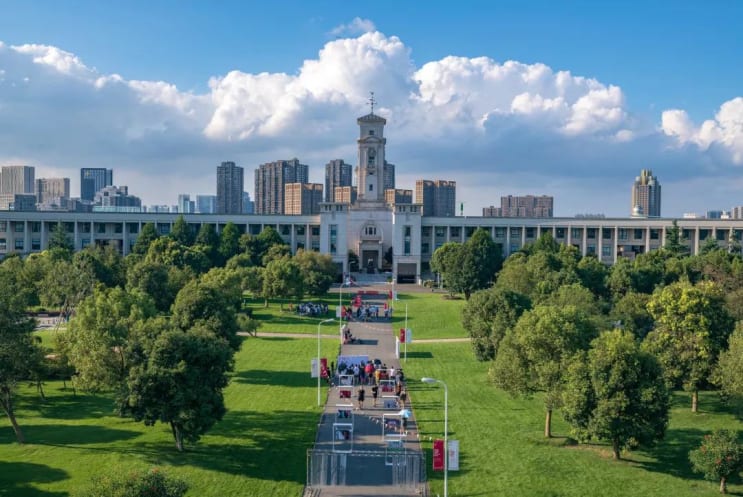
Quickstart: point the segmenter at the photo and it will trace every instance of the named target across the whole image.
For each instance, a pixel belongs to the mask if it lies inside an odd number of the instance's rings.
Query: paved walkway
[[[327,497],[418,496],[426,494],[425,482],[416,486],[401,485],[401,481],[410,481],[411,475],[417,471],[425,473],[426,468],[420,457],[422,451],[417,434],[417,429],[409,400],[405,407],[411,411],[406,433],[383,437],[383,414],[399,413],[399,407],[385,409],[381,390],[377,406],[373,406],[371,386],[365,386],[366,396],[363,409],[356,409],[358,387],[353,388],[352,399],[340,399],[341,387],[335,386],[329,390],[323,414],[319,425],[315,446],[316,453],[330,454],[326,459],[315,459],[315,466],[330,465],[334,468],[320,468],[327,474],[332,472],[337,484],[314,486],[312,495]],[[400,362],[395,356],[395,340],[390,323],[382,320],[368,323],[353,321],[349,323],[352,335],[360,342],[341,346],[341,355],[367,355],[370,360],[379,359],[389,367],[400,368]],[[334,439],[340,429],[333,424],[348,422],[338,416],[339,405],[353,404],[353,424],[352,447],[350,441]],[[397,438],[404,451],[412,456],[404,468],[397,467],[385,456],[387,445],[388,440]],[[333,454],[334,442],[336,450],[350,450],[348,454],[341,456]],[[337,362],[337,358],[328,357],[328,361]],[[337,376],[333,384],[339,383]]]

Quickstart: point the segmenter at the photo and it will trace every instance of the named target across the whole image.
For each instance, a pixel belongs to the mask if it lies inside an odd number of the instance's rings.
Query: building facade
[[[66,207],[70,197],[70,178],[38,178],[36,182],[35,192],[36,196],[36,200],[42,209],[46,206],[51,206]]]
[[[80,200],[93,202],[95,197],[96,193],[105,187],[113,185],[113,169],[97,168],[81,168],[80,171],[81,176],[80,181]]]
[[[325,167],[325,181],[324,202],[333,202],[337,201],[335,197],[335,189],[338,187],[348,187],[352,186],[353,174],[353,166],[344,162],[342,159],[335,159],[327,163]]]
[[[422,206],[422,211],[424,216],[433,216],[440,217],[455,216],[456,210],[456,181],[430,180],[421,179],[416,181],[415,193],[415,201]]]
[[[379,173],[379,162],[385,156],[384,119],[372,113],[357,119],[360,130],[358,175],[359,195],[355,201],[320,202],[320,213],[308,215],[183,214],[185,220],[196,232],[203,224],[211,224],[218,233],[228,223],[233,223],[239,232],[256,235],[268,227],[274,228],[294,252],[300,249],[317,251],[328,254],[337,265],[339,274],[349,272],[349,251],[357,256],[362,270],[370,272],[387,271],[401,281],[419,281],[427,275],[431,258],[435,250],[448,242],[467,242],[478,229],[484,229],[506,257],[538,239],[543,233],[550,233],[558,243],[575,246],[582,255],[593,255],[606,264],[612,264],[620,258],[631,258],[663,246],[675,221],[681,232],[682,240],[691,254],[697,254],[707,240],[713,239],[722,247],[738,247],[743,236],[743,219],[594,218],[429,216],[423,214],[423,205],[414,203],[389,205],[381,188],[384,182]],[[27,254],[47,249],[53,227],[61,223],[73,242],[76,251],[91,245],[112,245],[124,254],[130,252],[144,224],[152,223],[161,236],[169,233],[180,214],[148,212],[38,212],[4,211],[0,213],[0,258],[12,252]],[[354,187],[339,187],[336,191],[347,189],[350,195]]]
[[[242,214],[242,194],[244,190],[244,171],[242,167],[236,166],[235,162],[227,161],[222,163],[217,168],[217,184],[216,213],[221,214]]]
[[[139,197],[129,194],[127,186],[107,186],[95,193],[94,204],[95,206],[104,207],[131,207],[141,209],[141,201]]]
[[[323,200],[323,185],[319,183],[290,183],[285,186],[285,206],[284,211],[285,215],[306,215],[319,214],[320,209],[320,205]]]
[[[309,166],[300,163],[298,158],[290,160],[281,160],[260,165],[255,171],[255,214],[283,214],[285,206],[285,185],[291,183],[309,183]]]
[[[522,218],[527,217],[548,218],[553,216],[554,208],[553,210],[554,201],[553,197],[544,195],[538,196],[531,195],[521,196],[515,196],[510,195],[501,197],[501,206],[497,208],[493,206],[483,208],[483,217],[517,217]]]
[[[401,204],[413,204],[413,191],[408,189],[385,189],[385,201],[388,205]]]
[[[196,213],[205,214],[212,214],[216,213],[216,195],[196,195]]]
[[[632,216],[649,217],[661,217],[661,186],[656,177],[652,175],[652,171],[643,169],[638,177],[636,177],[632,187],[631,196],[631,212]]]
[[[14,165],[16,166],[2,166],[0,169],[0,194],[35,194],[35,168],[30,166]]]
[[[196,205],[195,201],[191,200],[189,194],[178,194],[178,212],[183,214],[192,213],[196,213]]]

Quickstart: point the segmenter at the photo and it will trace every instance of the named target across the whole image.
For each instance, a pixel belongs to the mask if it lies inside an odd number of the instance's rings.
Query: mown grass
[[[569,428],[558,412],[553,418],[554,439],[543,438],[544,410],[540,398],[527,399],[511,397],[490,385],[487,379],[487,365],[475,361],[468,343],[427,343],[416,346],[416,354],[408,356],[405,371],[429,467],[429,477],[434,495],[443,491],[443,474],[430,472],[431,446],[429,439],[443,436],[443,388],[438,385],[423,384],[415,379],[430,376],[445,381],[449,390],[449,437],[460,441],[460,471],[449,474],[449,496],[551,496],[572,497],[597,496],[616,497],[673,495],[674,497],[719,495],[717,484],[703,480],[700,475],[691,472],[688,451],[698,446],[704,434],[719,426],[743,431],[743,423],[735,414],[739,406],[722,405],[716,393],[701,393],[700,414],[691,414],[689,395],[682,392],[674,394],[670,425],[665,440],[655,447],[626,453],[623,461],[612,461],[608,445],[574,445],[568,440]],[[743,486],[738,483],[730,487],[731,493],[742,494]]]
[[[182,454],[176,451],[168,428],[162,424],[150,427],[114,415],[112,399],[107,396],[73,395],[71,390],[63,391],[61,382],[48,382],[45,389],[49,400],[42,402],[32,387],[22,386],[17,402],[18,419],[28,442],[22,446],[15,444],[9,421],[0,422],[0,496],[25,497],[52,497],[74,495],[75,490],[87,484],[94,475],[157,466],[187,481],[190,485],[189,496],[264,496],[295,497],[300,495],[306,478],[306,450],[314,441],[320,412],[316,405],[316,384],[309,374],[309,361],[316,353],[316,341],[284,338],[248,338],[236,358],[236,372],[224,396],[229,413],[202,440]],[[322,340],[323,355],[337,352],[337,340]]]
[[[328,307],[327,314],[320,316],[301,316],[290,309],[289,305],[296,306],[297,302],[293,299],[272,299],[269,303],[269,307],[265,307],[263,299],[244,298],[243,309],[250,309],[252,313],[252,318],[258,321],[261,325],[258,332],[295,333],[316,334],[318,324],[322,321],[329,318],[335,319],[338,302],[338,295],[328,294],[322,297],[306,297],[301,302],[325,303]],[[337,333],[337,329],[333,330],[330,322],[321,329],[322,334]],[[336,321],[336,329],[339,322]]]
[[[393,303],[394,308],[393,329],[397,329],[404,326],[405,318],[405,308],[407,304],[408,326],[413,332],[413,340],[420,339],[463,338],[468,336],[462,325],[461,313],[465,303],[464,299],[448,300],[448,294],[425,292],[398,293],[398,300]]]

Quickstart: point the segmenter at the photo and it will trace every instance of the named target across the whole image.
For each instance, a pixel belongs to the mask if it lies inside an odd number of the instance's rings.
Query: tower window
[[[373,184],[370,184],[369,187],[369,191],[373,191]]]
[[[374,131],[375,130],[369,130],[369,135],[372,136],[375,134]]]

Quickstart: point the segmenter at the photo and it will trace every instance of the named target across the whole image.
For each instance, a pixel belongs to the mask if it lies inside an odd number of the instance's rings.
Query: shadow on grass
[[[128,430],[114,429],[96,425],[66,425],[47,424],[43,425],[28,425],[22,426],[27,442],[42,445],[67,446],[77,446],[87,444],[107,443],[131,439],[141,435],[141,432]]]
[[[82,419],[99,418],[114,414],[114,406],[112,400],[105,396],[98,396],[81,394],[73,395],[71,391],[67,391],[61,396],[49,397],[46,402],[37,404],[38,411],[43,418],[68,419]]]
[[[275,385],[285,387],[306,387],[313,384],[316,380],[311,378],[307,372],[292,371],[258,370],[254,369],[250,370],[239,371],[232,376],[233,381],[246,384],[261,385]]]
[[[413,359],[413,358],[420,359],[431,359],[435,356],[429,351],[408,351],[407,353],[407,357]]]
[[[691,465],[689,461],[689,451],[693,449],[698,448],[703,437],[708,431],[696,429],[671,429],[666,432],[665,440],[643,452],[655,460],[649,461],[633,461],[640,467],[649,471],[667,474],[681,478],[703,480],[702,475],[692,472]],[[631,454],[625,460],[632,461]]]
[[[270,414],[244,411],[231,411],[210,432],[206,439],[188,448],[184,453],[176,452],[171,441],[133,443],[131,452],[141,455],[153,464],[167,463],[179,466],[188,466],[264,480],[304,483],[306,479],[306,450],[312,446],[317,428],[318,416],[315,412],[279,411]]]
[[[0,496],[19,497],[64,497],[70,495],[65,492],[53,492],[36,489],[32,485],[36,483],[50,483],[67,479],[69,478],[68,473],[63,470],[51,467],[41,464],[22,462],[6,462],[0,461]]]

